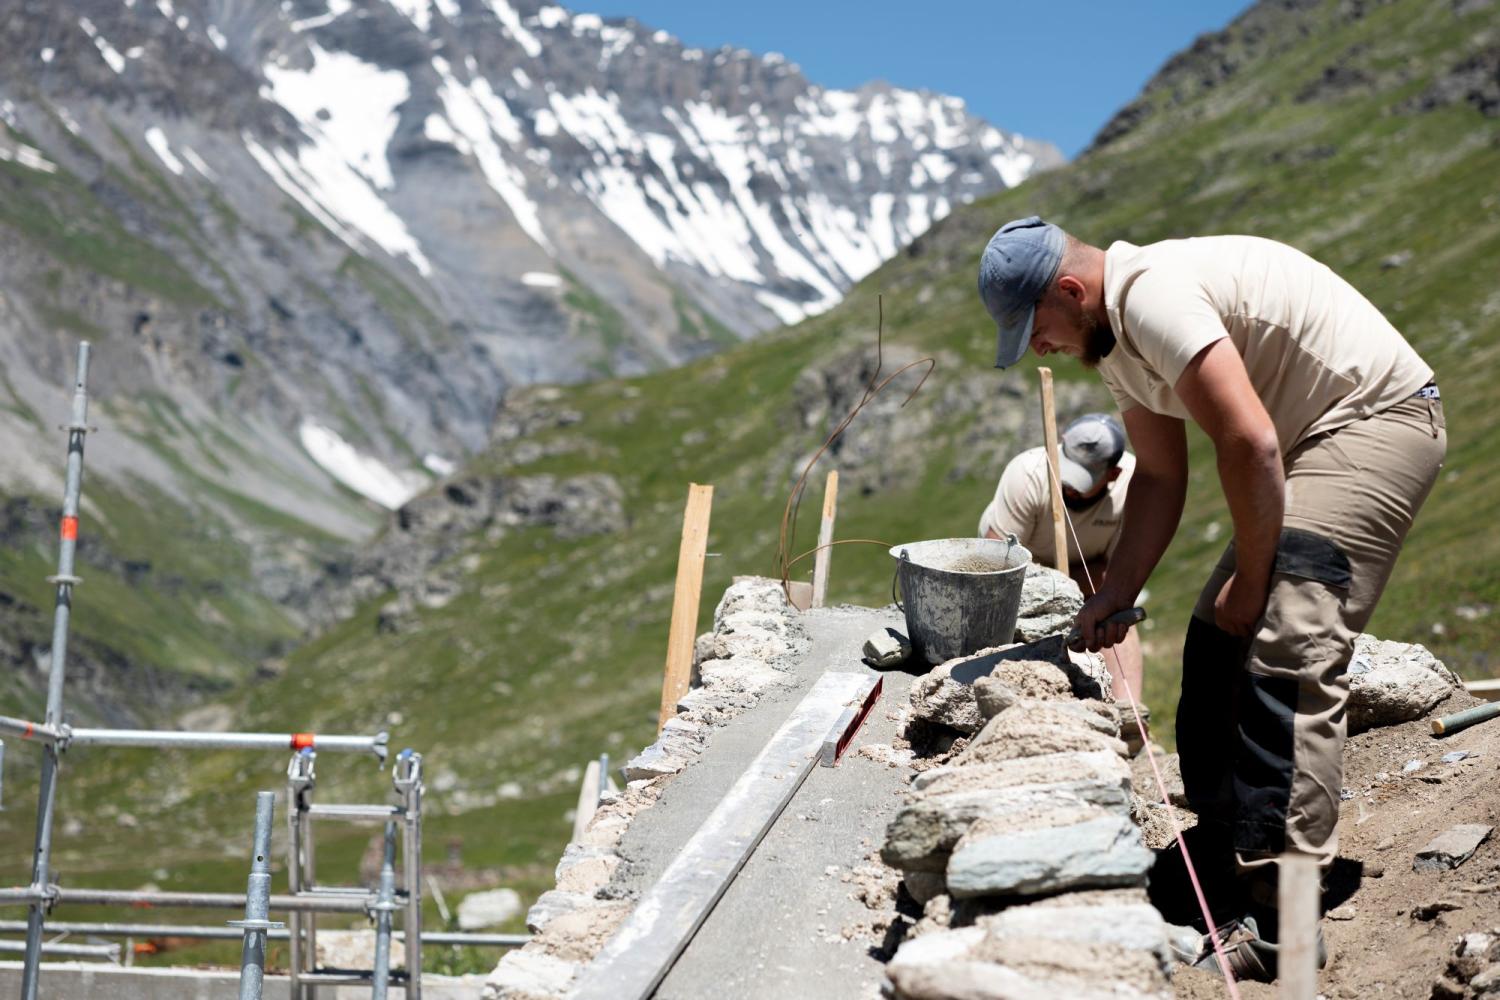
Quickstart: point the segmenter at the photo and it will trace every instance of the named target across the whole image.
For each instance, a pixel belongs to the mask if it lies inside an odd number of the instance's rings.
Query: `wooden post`
[[[1316,859],[1305,855],[1289,853],[1281,855],[1278,864],[1279,892],[1279,944],[1278,967],[1280,989],[1279,996],[1284,1000],[1314,1000],[1317,995],[1317,964],[1316,957],[1320,904],[1320,878]]]
[[[713,493],[712,485],[690,484],[680,546],[659,718],[659,729],[676,714],[676,705],[689,686]]]
[[[811,606],[817,608],[824,607],[827,590],[834,528],[837,506],[838,476],[837,469],[827,473],[821,523],[818,539],[818,548],[815,557]]]
[[[1059,448],[1053,389],[1052,373],[1049,367],[1039,367],[1038,372],[1040,379],[1043,424],[1051,490],[1051,505],[1056,555],[1055,568],[1066,575],[1069,571],[1066,527],[1060,475]]]

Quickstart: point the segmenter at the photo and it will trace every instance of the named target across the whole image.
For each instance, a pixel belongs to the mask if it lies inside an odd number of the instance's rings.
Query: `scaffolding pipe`
[[[407,931],[406,966],[410,973],[406,988],[406,1000],[421,1000],[422,946],[423,942],[421,882],[422,876],[421,804],[423,792],[421,755],[407,747],[399,753],[393,771],[393,783],[400,794],[405,818],[404,841],[402,848],[405,897],[407,908],[403,923]]]
[[[53,956],[64,956],[105,959],[118,964],[120,960],[121,950],[119,944],[93,944],[44,941],[40,946],[45,954]],[[0,951],[11,952],[25,951],[27,947],[26,942],[15,940],[0,940]]]
[[[231,928],[240,928],[243,933],[243,942],[239,991],[240,1000],[262,1000],[267,932],[285,925],[268,920],[271,881],[270,860],[271,825],[273,820],[275,793],[261,790],[257,795],[251,872],[248,878],[244,920],[228,922]]]
[[[378,896],[376,906],[376,919],[377,925],[372,980],[372,1000],[387,1000],[390,974],[390,958],[393,911],[400,908],[395,899],[395,861],[397,834],[397,825],[393,819],[385,823],[382,863],[380,871]]]
[[[54,744],[59,741],[60,735],[57,730],[45,724],[40,724],[27,720],[0,715],[0,734],[16,736],[24,740],[35,740],[44,744]]]
[[[72,590],[80,580],[74,575],[85,436],[87,432],[87,381],[90,345],[86,340],[78,345],[73,401],[69,426],[62,516],[59,528],[59,551],[56,575],[49,579],[56,587],[52,642],[50,650],[48,689],[44,724],[53,731],[62,725],[63,696]],[[40,889],[51,881],[50,860],[52,825],[60,750],[54,741],[43,747],[31,885]],[[32,899],[28,920],[21,989],[21,1000],[37,1000],[42,948],[43,925],[50,902],[40,897]]]
[[[0,905],[10,905],[50,900],[53,904],[70,903],[75,904],[132,906],[140,904],[166,908],[213,909],[242,909],[246,903],[246,894],[231,893],[64,888],[53,885],[42,888],[24,887],[0,889]],[[353,913],[367,914],[374,901],[372,896],[329,896],[273,895],[268,898],[271,911],[294,911]]]
[[[47,930],[61,934],[75,934],[105,937],[138,937],[147,939],[188,938],[211,940],[241,940],[243,932],[231,927],[223,926],[135,923],[48,921]],[[427,945],[510,948],[525,946],[532,938],[526,934],[492,934],[472,932],[423,932],[421,942]],[[0,920],[0,934],[24,932],[27,925],[25,920]],[[269,941],[288,941],[292,935],[288,929],[270,929],[266,934]],[[406,935],[403,930],[392,930],[392,940],[404,943]]]
[[[373,736],[321,735],[309,733],[213,733],[187,731],[74,728],[67,735],[68,746],[99,746],[180,749],[265,750],[283,751],[310,748],[320,751],[341,752],[370,752],[383,762],[387,756],[388,734],[382,732]]]

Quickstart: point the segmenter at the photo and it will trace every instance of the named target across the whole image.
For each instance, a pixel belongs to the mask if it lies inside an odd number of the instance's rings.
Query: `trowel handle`
[[[1143,607],[1137,606],[1116,612],[1107,617],[1101,624],[1120,624],[1128,626],[1134,626],[1145,620],[1148,616],[1146,611]],[[1083,640],[1082,634],[1075,625],[1065,638],[1065,644],[1071,647],[1082,644]]]

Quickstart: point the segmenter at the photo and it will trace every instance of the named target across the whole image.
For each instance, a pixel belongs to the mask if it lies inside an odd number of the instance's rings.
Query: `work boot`
[[[1263,982],[1272,982],[1278,977],[1279,944],[1262,939],[1256,917],[1247,915],[1220,926],[1216,930],[1229,970],[1236,980],[1252,979]],[[1205,935],[1200,956],[1193,964],[1194,968],[1215,972],[1222,972],[1212,939]],[[1317,931],[1316,948],[1317,967],[1321,969],[1326,965],[1327,957],[1321,926]]]

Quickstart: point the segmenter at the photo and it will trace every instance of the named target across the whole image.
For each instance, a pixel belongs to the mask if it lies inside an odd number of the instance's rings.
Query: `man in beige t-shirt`
[[[1099,249],[1031,216],[1000,227],[981,257],[980,294],[998,329],[998,367],[1013,365],[1027,351],[1069,354],[1098,371],[1118,403],[1137,460],[1118,544],[1099,592],[1087,600],[1076,621],[1090,650],[1120,643],[1126,630],[1104,619],[1129,605],[1161,558],[1178,526],[1185,498],[1188,466],[1185,421],[1192,419],[1210,438],[1235,535],[1201,593],[1187,629],[1176,730],[1184,785],[1201,824],[1188,840],[1212,907],[1236,918],[1221,931],[1228,963],[1238,977],[1276,977],[1276,859],[1285,851],[1309,854],[1327,866],[1334,858],[1353,639],[1370,618],[1412,522],[1436,479],[1446,448],[1445,422],[1432,370],[1369,300],[1328,268],[1290,246],[1250,236],[1219,236]],[[1199,964],[1218,965],[1210,952]]]
[[[1090,412],[1067,424],[1058,443],[1063,498],[1071,528],[1067,535],[1069,573],[1087,597],[1095,591],[1090,581],[1102,581],[1110,554],[1118,540],[1134,458],[1126,449],[1125,433],[1112,415]],[[1037,447],[1021,452],[1005,466],[993,498],[980,517],[978,532],[983,537],[1004,538],[1012,534],[1028,549],[1037,565],[1056,565],[1050,479],[1045,448]],[[1133,632],[1122,642],[1120,669],[1113,670],[1113,697],[1124,702],[1128,690],[1139,695],[1142,671],[1140,647]]]

